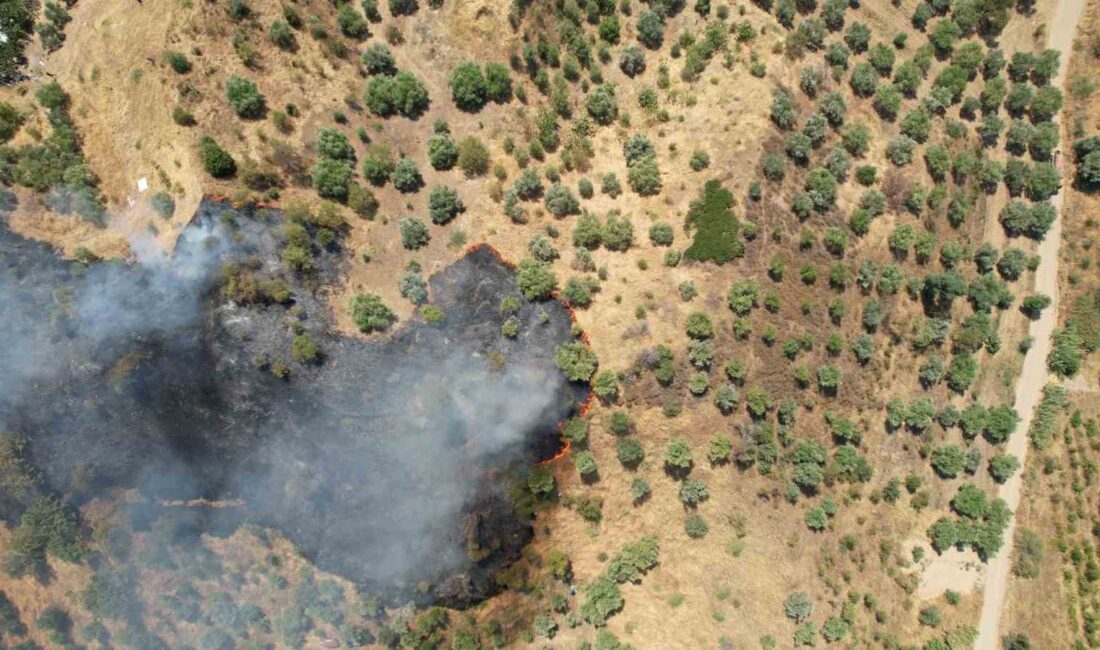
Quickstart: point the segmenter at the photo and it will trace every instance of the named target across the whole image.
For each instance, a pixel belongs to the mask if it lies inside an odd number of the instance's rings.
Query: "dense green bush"
[[[683,503],[689,506],[694,506],[709,497],[709,489],[705,481],[701,479],[686,479],[681,483],[679,493],[680,498]]]
[[[585,308],[592,305],[592,293],[599,287],[593,278],[586,278],[572,277],[565,281],[565,286],[561,291],[561,296],[569,301],[570,306],[575,307]]]
[[[850,124],[844,126],[841,131],[842,141],[845,150],[854,157],[859,158],[863,157],[867,152],[869,148],[871,135],[869,130],[864,124]]]
[[[204,136],[200,142],[200,155],[204,169],[207,173],[216,178],[225,178],[232,177],[236,172],[236,164],[233,158],[210,137]]]
[[[596,374],[592,382],[593,391],[599,398],[605,402],[610,402],[615,400],[619,392],[618,379],[615,373],[609,370],[602,370]]]
[[[1051,120],[1061,110],[1063,103],[1063,99],[1061,91],[1056,87],[1047,85],[1038,88],[1034,94],[1028,107],[1029,114],[1033,122],[1039,122]]]
[[[359,40],[365,39],[370,33],[369,26],[364,16],[355,9],[352,3],[346,3],[339,5],[336,14],[336,20],[342,34],[347,37]]]
[[[549,265],[527,257],[518,264],[516,276],[519,290],[527,300],[540,300],[548,298],[557,286],[557,279]]]
[[[958,514],[969,519],[981,519],[987,514],[989,507],[988,496],[978,487],[971,484],[965,484],[960,486],[956,495],[951,501],[951,507]]]
[[[518,198],[526,201],[535,200],[543,195],[544,187],[539,173],[533,169],[525,169],[519,175],[513,185],[513,190]]]
[[[598,627],[602,627],[610,616],[622,609],[624,602],[620,589],[614,580],[606,577],[601,577],[584,587],[585,599],[578,611],[585,620]]]
[[[611,124],[618,115],[618,106],[614,89],[608,83],[594,89],[586,98],[586,109],[590,117],[597,123],[603,125]]]
[[[691,538],[696,539],[700,539],[706,536],[709,531],[709,526],[703,518],[698,513],[692,513],[686,517],[684,526],[686,534]]]
[[[805,67],[800,71],[799,82],[799,87],[808,97],[812,98],[816,97],[821,88],[823,80],[823,76],[821,70],[815,67]]]
[[[1020,468],[1020,462],[1016,457],[1010,454],[998,454],[990,458],[988,467],[990,475],[996,483],[1003,484]]]
[[[0,142],[8,142],[18,131],[24,121],[24,116],[10,104],[6,102],[0,102]]]
[[[761,164],[762,172],[767,179],[771,181],[781,181],[785,177],[786,171],[786,158],[778,153],[768,153],[763,156]]]
[[[912,163],[915,147],[915,142],[908,137],[903,135],[890,141],[887,146],[886,151],[887,158],[896,166],[904,166]]]
[[[448,223],[465,210],[465,206],[455,190],[442,186],[435,186],[430,193],[428,203],[429,216],[432,222],[438,225],[444,225]]]
[[[784,612],[787,617],[797,623],[803,622],[812,616],[814,609],[813,602],[805,592],[797,591],[788,595],[784,602]]]
[[[348,207],[359,216],[366,219],[373,219],[377,213],[379,202],[372,192],[368,189],[362,187],[357,183],[352,183],[348,185],[347,202]]]
[[[627,46],[622,51],[620,55],[619,66],[623,73],[632,78],[644,72],[646,68],[645,55],[642,50],[634,46]]]
[[[628,165],[628,183],[633,191],[642,196],[652,196],[658,194],[661,189],[661,174],[655,156],[648,156],[636,160]]]
[[[474,136],[468,136],[459,142],[457,164],[467,178],[473,178],[485,175],[489,170],[491,159],[489,149],[481,140]]]
[[[964,451],[956,445],[946,445],[935,448],[932,452],[930,457],[931,465],[938,476],[945,478],[955,478],[963,469],[965,463],[966,455]]]
[[[695,339],[706,339],[714,336],[714,329],[713,324],[709,316],[704,312],[695,311],[689,314],[686,321],[686,331],[689,336]]]
[[[413,119],[420,116],[429,106],[429,96],[426,88],[421,80],[409,72],[402,71],[391,75],[376,75],[371,77],[367,84],[364,98],[367,108],[376,115],[386,117],[396,114]]]
[[[585,446],[587,443],[589,426],[587,420],[579,417],[568,419],[562,426],[562,432],[567,441],[578,446]]]
[[[1056,216],[1053,206],[1047,202],[1029,205],[1020,201],[1010,201],[1001,211],[999,219],[1007,235],[1011,237],[1024,236],[1039,239],[1043,237],[1053,222]]]
[[[390,49],[385,44],[377,43],[364,49],[360,57],[361,62],[368,75],[383,75],[390,76],[397,73],[397,69]]]
[[[852,73],[850,79],[850,85],[857,96],[862,97],[869,97],[875,94],[879,83],[879,76],[876,70],[868,62],[862,62],[853,67]]]
[[[602,242],[603,236],[603,228],[597,217],[585,211],[578,219],[573,231],[572,239],[574,246],[583,249],[595,249],[599,247]]]
[[[485,64],[485,94],[488,99],[497,103],[506,103],[512,98],[513,90],[511,77],[508,69],[505,65],[493,62]]]
[[[1042,294],[1035,294],[1024,297],[1020,309],[1030,320],[1038,320],[1041,315],[1041,312],[1052,304],[1052,300],[1049,296]]]
[[[617,441],[617,458],[623,466],[629,469],[635,469],[644,459],[644,449],[640,443],[634,438],[623,438]]]
[[[758,305],[759,299],[759,288],[755,281],[746,279],[735,282],[730,287],[727,298],[730,308],[737,314],[743,316],[748,314],[752,309]]]
[[[674,231],[671,225],[663,222],[659,222],[652,225],[649,230],[649,237],[651,242],[656,246],[671,246],[674,239]]]
[[[962,393],[966,391],[976,378],[978,369],[978,362],[974,357],[967,353],[961,353],[953,356],[947,371],[946,377],[948,385],[952,390],[958,393]]]
[[[691,469],[693,465],[693,458],[691,449],[686,440],[682,438],[675,438],[666,445],[664,457],[664,465],[669,472],[680,476],[687,474]]]
[[[7,83],[16,79],[24,62],[23,53],[24,47],[33,27],[34,21],[31,11],[32,7],[26,3],[18,0],[6,0],[0,3],[0,24],[4,24],[4,33],[6,38],[0,43],[0,79]]]
[[[46,568],[47,554],[66,562],[80,562],[84,557],[85,553],[75,513],[71,507],[53,497],[37,496],[22,514],[19,525],[12,530],[9,546],[3,563],[7,574],[17,578],[29,573],[36,573]]]
[[[929,40],[938,56],[944,56],[950,55],[954,47],[955,41],[962,35],[962,31],[956,23],[950,18],[944,18],[937,21],[932,27],[929,33]]]
[[[295,336],[292,341],[291,355],[294,360],[306,364],[315,363],[321,359],[321,350],[306,331]]]
[[[225,85],[228,101],[236,114],[245,119],[258,119],[263,117],[266,110],[265,98],[259,91],[255,83],[247,79],[235,75],[228,78]]]
[[[1029,438],[1033,446],[1037,449],[1045,449],[1052,439],[1058,424],[1058,416],[1068,405],[1067,393],[1064,387],[1051,383],[1044,387],[1041,401],[1035,411],[1028,433]]]
[[[528,252],[536,259],[542,262],[550,262],[560,257],[560,254],[549,237],[540,233],[535,233],[528,241]]]
[[[1026,270],[1028,261],[1028,255],[1021,249],[1014,247],[1010,247],[1003,254],[994,267],[1004,280],[1015,281]]]
[[[1058,148],[1060,139],[1060,134],[1058,125],[1050,122],[1044,122],[1037,125],[1031,133],[1028,143],[1028,149],[1033,159],[1037,161],[1047,161],[1051,160],[1054,150]]]
[[[399,280],[399,291],[402,296],[414,304],[419,305],[425,303],[428,297],[427,290],[427,285],[420,272],[418,267],[407,270]]]
[[[452,72],[449,81],[452,91],[452,98],[458,108],[465,111],[479,111],[488,100],[488,91],[486,79],[479,65],[471,61],[460,63]]]
[[[836,178],[825,168],[819,167],[810,171],[806,178],[804,188],[812,200],[814,208],[820,212],[826,211],[834,205],[838,186]]]
[[[409,250],[416,250],[428,244],[430,240],[430,235],[426,225],[422,221],[412,218],[403,218],[398,223],[400,235],[403,247]]]
[[[1032,201],[1039,202],[1045,201],[1057,194],[1061,184],[1061,177],[1056,167],[1052,163],[1040,162],[1033,165],[1027,181],[1027,195]]]
[[[150,196],[149,201],[150,206],[162,219],[169,219],[173,216],[175,209],[175,200],[167,192],[159,191]]]
[[[321,197],[341,201],[346,201],[348,193],[348,188],[352,175],[351,165],[345,161],[328,158],[320,158],[314,166],[311,172],[314,186]]]
[[[558,217],[562,217],[579,212],[580,206],[579,201],[569,188],[559,183],[555,183],[546,191],[544,203],[548,212]]]
[[[840,640],[847,636],[851,629],[851,624],[845,619],[838,617],[829,617],[826,621],[822,629],[823,635],[828,642],[835,642]]]
[[[162,61],[168,65],[172,70],[178,74],[188,74],[192,69],[192,65],[186,55],[179,51],[167,50],[162,55]]]
[[[652,537],[645,537],[635,542],[626,544],[622,548],[621,552],[609,561],[606,572],[606,576],[617,583],[633,582],[640,583],[643,576],[656,566],[659,560],[659,545],[656,539]]]
[[[574,455],[574,463],[575,467],[582,478],[589,479],[595,477],[598,473],[598,468],[595,458],[589,450],[583,450]]]
[[[280,49],[289,52],[297,51],[298,45],[297,40],[290,25],[285,20],[274,20],[269,25],[267,37],[270,42]]]
[[[727,463],[731,459],[733,452],[733,441],[729,436],[721,435],[711,437],[707,453],[707,458],[710,463],[714,465],[719,465]]]
[[[614,210],[609,214],[604,226],[602,239],[604,245],[608,250],[617,251],[624,251],[630,248],[633,243],[633,226],[630,220],[619,216]]]
[[[373,147],[370,151],[364,158],[362,165],[362,172],[364,177],[374,185],[379,186],[384,185],[389,179],[393,171],[394,163],[390,151],[384,147]]]
[[[396,320],[396,316],[383,302],[380,296],[372,293],[355,295],[350,304],[351,315],[356,325],[361,332],[368,333],[387,330]]]
[[[415,163],[410,158],[401,158],[394,166],[389,178],[393,183],[395,188],[404,193],[413,193],[418,191],[423,185],[423,179]]]
[[[921,107],[910,111],[904,116],[900,124],[902,134],[907,136],[917,142],[922,143],[926,142],[930,133],[932,124],[931,115]]]
[[[354,163],[356,158],[355,150],[351,145],[346,136],[341,132],[335,129],[329,128],[321,128],[319,132],[317,143],[317,151],[320,156],[337,160],[345,160]]]
[[[823,97],[819,104],[819,111],[823,114],[831,126],[837,127],[843,124],[847,109],[847,106],[841,94],[837,92],[830,92]]]
[[[1047,366],[1050,371],[1061,377],[1072,377],[1079,371],[1081,363],[1080,352],[1083,342],[1076,329],[1075,325],[1071,320],[1065,328],[1056,331],[1052,338],[1052,346],[1047,359]]]
[[[389,0],[388,4],[390,11],[393,16],[413,15],[418,9],[418,0]]]
[[[1074,152],[1074,160],[1076,164],[1076,178],[1079,185],[1085,190],[1094,191],[1100,187],[1100,136],[1093,136],[1075,141],[1073,146]]]
[[[662,18],[657,13],[647,10],[639,13],[637,24],[637,39],[644,45],[650,49],[657,49],[663,44],[663,34],[664,26]]]
[[[691,203],[687,219],[687,226],[693,233],[693,243],[683,252],[686,258],[698,261],[711,261],[721,265],[744,255],[744,245],[740,237],[739,225],[733,214],[734,196],[716,180],[710,180],[704,186],[702,195]]]
[[[579,382],[588,382],[596,372],[598,365],[598,360],[594,352],[581,340],[559,345],[555,350],[555,362],[570,381]]]
[[[773,92],[773,100],[771,105],[770,114],[772,120],[779,128],[784,129],[793,128],[797,120],[794,108],[794,103],[789,94],[785,90],[778,89]]]
[[[591,199],[594,195],[594,187],[591,181],[585,177],[578,180],[578,192],[583,199]]]

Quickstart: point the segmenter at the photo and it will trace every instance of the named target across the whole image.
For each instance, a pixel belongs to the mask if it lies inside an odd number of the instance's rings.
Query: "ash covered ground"
[[[520,303],[518,337],[502,337],[500,299],[518,293],[513,272],[488,249],[477,249],[428,280],[431,301],[446,314],[440,325],[411,320],[375,342],[333,334],[324,292],[339,276],[342,251],[314,246],[315,272],[304,278],[286,273],[278,259],[284,218],[276,211],[233,208],[207,200],[170,257],[139,250],[140,264],[98,263],[87,266],[58,259],[46,246],[21,239],[0,225],[0,323],[7,340],[0,352],[0,430],[23,437],[44,489],[58,492],[75,504],[115,487],[137,487],[136,521],[162,516],[185,518],[196,532],[224,533],[245,522],[273,528],[291,539],[318,567],[372,587],[407,596],[420,583],[419,596],[456,605],[469,604],[493,591],[492,573],[516,558],[531,534],[530,524],[515,509],[509,492],[517,475],[558,448],[557,422],[571,415],[588,388],[566,383],[553,362],[554,347],[571,339],[571,318],[560,302]],[[293,296],[287,304],[243,304],[227,301],[218,288],[227,262],[246,267],[255,278],[286,280]],[[312,365],[292,363],[289,381],[275,377],[262,360],[288,359],[294,333],[304,331],[322,348],[323,362]],[[30,495],[0,496],[0,516],[16,522]],[[199,508],[164,506],[168,500],[240,500],[241,506]]]

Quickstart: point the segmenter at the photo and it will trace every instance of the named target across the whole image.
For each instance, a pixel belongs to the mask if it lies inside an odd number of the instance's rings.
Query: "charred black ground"
[[[139,526],[160,515],[189,519],[196,531],[225,532],[245,522],[277,529],[320,567],[358,582],[406,593],[420,582],[432,585],[423,595],[461,606],[492,591],[492,573],[515,558],[531,535],[530,524],[515,510],[509,490],[517,471],[557,451],[557,424],[584,399],[586,388],[565,383],[553,360],[554,347],[571,339],[571,321],[563,304],[519,302],[519,337],[501,337],[501,298],[518,293],[513,272],[486,248],[474,251],[429,279],[430,300],[446,315],[439,325],[412,319],[381,340],[371,342],[333,334],[324,291],[340,274],[340,250],[315,249],[316,272],[306,277],[288,275],[277,258],[284,217],[270,210],[239,210],[207,200],[170,260],[161,263],[81,265],[60,260],[50,250],[0,228],[0,325],[9,337],[0,361],[9,371],[0,386],[0,429],[23,437],[44,485],[76,503],[111,487],[136,486],[143,497]],[[216,287],[226,263],[246,264],[257,277],[285,279],[293,297],[288,304],[247,305],[226,301]],[[291,364],[290,380],[274,377],[267,365],[290,356],[291,341],[306,331],[324,352],[319,365]],[[154,506],[158,501],[201,498],[243,500],[244,506],[202,509]],[[8,496],[0,502],[6,520],[16,520],[26,501]]]

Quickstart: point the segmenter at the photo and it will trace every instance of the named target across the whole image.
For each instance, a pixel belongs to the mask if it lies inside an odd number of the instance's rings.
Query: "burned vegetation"
[[[588,388],[564,381],[552,358],[556,346],[572,339],[570,316],[561,303],[520,301],[515,273],[487,248],[476,249],[425,282],[437,316],[393,325],[391,337],[367,341],[335,333],[324,301],[327,289],[340,275],[338,241],[313,253],[311,274],[288,273],[277,252],[296,225],[277,212],[206,201],[170,259],[145,259],[136,265],[62,262],[47,248],[1,230],[3,320],[10,344],[2,354],[6,372],[0,415],[4,432],[4,489],[0,513],[17,530],[44,509],[67,524],[56,542],[19,545],[8,554],[9,570],[46,571],[45,551],[74,562],[83,558],[80,527],[72,509],[118,488],[135,488],[127,501],[134,530],[169,526],[185,537],[206,533],[225,535],[246,522],[280,532],[319,567],[393,598],[467,605],[496,590],[493,573],[517,558],[532,532],[528,513],[518,511],[510,491],[535,462],[558,452],[557,423],[575,410]],[[513,337],[500,336],[505,320],[517,330]]]
[[[241,648],[325,646],[646,648],[856,646],[942,650],[1006,635],[1005,647],[1070,646],[1028,639],[1024,628],[976,629],[981,574],[1006,566],[1016,521],[1039,513],[1012,495],[1041,483],[1027,446],[1044,455],[1043,476],[1062,477],[1054,458],[1071,435],[1060,419],[1090,375],[1100,330],[1089,234],[1068,236],[1075,269],[1058,273],[1060,227],[1090,210],[1071,207],[1100,186],[1100,145],[1084,100],[1096,87],[1087,77],[1063,84],[1060,70],[1095,64],[1100,47],[1074,47],[1050,3],[1000,0],[552,0],[316,0],[149,3],[103,0],[14,13],[0,51],[0,77],[9,79],[33,30],[29,70],[50,74],[0,94],[0,213],[13,229],[0,231],[0,321],[9,343],[0,353],[0,512],[11,531],[0,588],[0,633],[14,639],[107,646]],[[1096,532],[1065,498],[1083,621],[1095,619]],[[1031,577],[1041,572],[1043,539],[1020,536]],[[1083,456],[1095,430],[1078,421],[1080,480],[1092,481]],[[64,244],[70,263],[12,232]],[[140,263],[103,261],[130,243]],[[176,249],[166,258],[143,235]]]

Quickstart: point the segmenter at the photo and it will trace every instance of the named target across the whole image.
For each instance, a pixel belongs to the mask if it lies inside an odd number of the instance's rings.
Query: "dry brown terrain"
[[[922,392],[915,378],[923,359],[906,344],[924,318],[920,303],[900,294],[882,298],[888,316],[876,334],[877,351],[865,367],[847,349],[862,332],[859,320],[867,295],[852,287],[834,294],[828,288],[828,269],[842,263],[853,276],[861,260],[891,264],[887,241],[897,224],[912,223],[976,249],[983,242],[1009,246],[996,216],[1009,197],[1003,187],[979,200],[969,220],[956,230],[934,215],[920,220],[900,209],[887,211],[837,260],[820,248],[800,254],[799,233],[845,227],[865,188],[852,181],[840,185],[836,208],[801,223],[788,209],[804,178],[800,170],[771,185],[759,204],[746,198],[763,153],[784,147],[768,116],[774,88],[789,88],[803,117],[815,107],[798,89],[803,61],[782,55],[789,32],[757,5],[733,5],[730,19],[751,24],[759,34],[750,44],[728,43],[729,66],[719,53],[696,82],[681,81],[670,46],[681,32],[700,33],[707,23],[689,5],[665,27],[665,46],[649,54],[646,72],[631,80],[613,61],[602,68],[605,80],[618,87],[619,121],[594,131],[591,166],[561,172],[564,186],[590,178],[598,189],[581,207],[601,216],[616,208],[634,223],[634,244],[626,253],[597,249],[591,256],[605,278],[591,304],[576,316],[603,368],[622,376],[620,398],[590,410],[589,446],[599,466],[599,481],[586,485],[573,467],[574,454],[553,464],[559,495],[603,498],[603,520],[592,524],[561,503],[541,506],[532,544],[511,589],[469,612],[451,612],[456,628],[500,619],[517,647],[575,648],[595,637],[592,626],[560,627],[552,639],[523,640],[533,615],[548,611],[547,598],[568,590],[541,568],[552,549],[568,552],[577,587],[599,578],[622,545],[651,534],[660,541],[660,562],[640,583],[621,586],[625,605],[606,628],[636,648],[759,648],[766,636],[788,649],[796,626],[782,612],[786,595],[803,590],[815,601],[814,623],[855,610],[851,633],[835,647],[887,647],[890,642],[917,645],[979,620],[984,570],[972,552],[935,555],[925,534],[964,482],[997,490],[987,472],[939,481],[926,459],[932,446],[961,440],[957,431],[886,432],[882,422],[889,398],[928,396],[939,406],[1012,403],[1024,358],[1016,349],[1029,321],[1015,308],[994,313],[1003,345],[996,355],[980,351],[981,375],[963,396],[941,384]],[[383,146],[416,162],[428,189],[440,184],[455,188],[467,209],[449,226],[431,226],[431,243],[415,252],[402,247],[397,221],[406,216],[426,218],[428,191],[402,195],[391,184],[372,189],[381,206],[374,220],[359,219],[346,210],[349,273],[330,301],[341,329],[356,330],[346,305],[355,293],[377,292],[403,321],[415,311],[396,282],[411,260],[432,273],[459,258],[470,243],[488,242],[511,261],[525,258],[532,233],[556,231],[561,258],[552,264],[560,282],[577,275],[570,238],[577,216],[557,218],[531,203],[528,223],[514,223],[504,215],[499,196],[522,172],[516,158],[504,152],[506,138],[524,145],[534,136],[536,109],[548,103],[524,74],[512,74],[530,98],[469,113],[455,109],[447,81],[452,67],[467,59],[505,62],[523,46],[509,24],[507,0],[461,0],[396,19],[384,9],[367,43],[381,42],[392,28],[402,39],[390,38],[397,67],[423,78],[433,102],[420,119],[378,118],[361,106],[365,77],[355,60],[336,57],[303,30],[296,53],[281,52],[253,32],[260,63],[249,70],[234,52],[225,6],[198,0],[82,0],[74,6],[65,44],[55,54],[32,53],[31,82],[0,90],[0,98],[30,108],[28,89],[53,77],[69,91],[88,162],[99,178],[112,217],[104,230],[50,211],[27,190],[9,221],[14,231],[50,242],[71,257],[82,247],[106,258],[127,256],[127,241],[152,235],[169,247],[205,194],[257,201],[261,194],[205,175],[196,149],[200,136],[212,135],[243,165],[274,166],[276,143],[286,142],[309,168],[321,127],[342,129],[363,159],[371,146]],[[822,500],[812,495],[793,505],[783,495],[794,469],[782,463],[772,475],[704,458],[712,436],[731,435],[740,452],[756,426],[744,411],[744,394],[758,386],[799,406],[794,436],[833,446],[824,413],[836,409],[865,432],[859,448],[875,470],[867,483],[828,479],[821,489],[841,506],[821,533],[808,529],[804,513]],[[669,269],[647,233],[653,222],[674,223],[677,251],[690,242],[682,225],[705,180],[715,177],[736,196],[735,217],[760,229],[743,258],[723,266],[687,263]],[[241,531],[228,540],[204,541],[240,587],[241,599],[275,612],[286,606],[286,595],[267,586],[275,573],[297,586],[305,564],[287,544]],[[1057,554],[1048,550],[1039,581],[1009,580],[1004,631],[1028,631],[1034,648],[1064,647],[1067,606],[1053,598],[1029,607],[1031,590],[1064,595]],[[0,585],[30,621],[51,601],[64,603],[80,628],[91,621],[76,598],[92,570],[62,564],[49,587],[0,576]],[[434,171],[425,146],[436,118],[446,120],[456,140],[474,134],[489,145],[494,165],[486,177],[467,179],[458,171]],[[615,199],[599,191],[599,179],[611,171],[627,186],[623,142],[639,131],[653,140],[662,172],[662,192],[647,198],[627,190]],[[1060,521],[1054,481],[1040,477],[1042,463],[1061,447],[1029,456],[1017,525],[1045,531]],[[717,351],[708,394],[696,398],[688,392],[686,317],[701,309],[713,318]],[[871,26],[874,43],[905,33],[911,45],[898,53],[899,64],[927,39],[908,20],[917,3],[870,0],[847,14]],[[273,110],[292,104],[301,112],[283,134],[268,120],[240,121],[225,101],[224,80],[236,73],[255,80]],[[726,295],[731,283],[748,277],[779,296],[778,313],[754,310],[752,339],[736,340]],[[711,496],[696,508],[684,506],[661,458],[673,438],[687,439],[696,461],[690,477],[706,480]],[[891,171],[884,144],[901,133],[899,123],[880,120],[870,99],[849,99],[847,122],[868,124],[874,144],[863,163]],[[1040,48],[1055,1],[1043,0],[1029,16],[1015,15],[998,42],[1008,52]],[[628,412],[647,458],[636,471],[621,466],[607,421],[617,409]],[[737,413],[723,416],[713,405],[714,388],[725,382],[722,366],[736,358],[749,372]],[[631,374],[640,351],[659,345],[672,349],[679,363],[673,387],[661,388],[648,371]],[[794,387],[795,366],[837,365],[845,377],[836,398]],[[670,66],[671,86],[658,92],[669,121],[659,121],[637,105],[642,87],[657,87],[660,63]],[[1065,213],[1067,240],[1084,231],[1096,200],[1069,193]],[[150,604],[178,578],[172,571],[146,571],[141,592]],[[272,204],[320,203],[312,187],[289,180]],[[911,475],[924,482],[893,505],[880,499],[887,481]],[[1083,120],[1091,134],[1098,125],[1097,102],[1079,97],[1062,123]],[[783,341],[805,334],[814,338],[813,350],[791,363],[779,352]],[[147,198],[155,191],[169,191],[177,203],[168,222],[152,214]],[[178,76],[160,57],[168,49],[189,53],[195,70]],[[258,0],[249,4],[261,27],[280,15],[280,3]],[[1096,65],[1083,44],[1067,70],[1070,83]],[[710,525],[705,539],[692,539],[683,529],[686,515],[698,512]],[[765,272],[773,254],[787,259],[787,280],[772,283]],[[298,3],[336,32],[328,2]],[[93,525],[111,521],[112,505],[98,502],[84,512]],[[653,495],[637,505],[629,492],[632,478],[646,478]],[[826,308],[835,295],[848,310],[842,326],[831,326]],[[934,629],[917,621],[920,609],[935,604],[944,620]],[[194,113],[197,126],[177,126],[170,113],[178,103]],[[833,331],[844,336],[844,351],[833,359],[823,349]],[[696,149],[710,154],[709,169],[693,172],[688,161]],[[802,264],[816,265],[821,275],[813,286],[797,280]],[[904,169],[905,178],[933,185],[922,163]],[[621,41],[634,42],[634,18],[646,5],[635,1]],[[1013,286],[1018,301],[1037,280],[1027,271]],[[769,324],[778,329],[779,345],[764,345],[759,338]],[[176,638],[194,640],[202,626],[180,624]],[[910,276],[929,271],[911,258],[898,262]],[[309,648],[339,630],[320,623]],[[766,77],[749,72],[754,55],[767,63]],[[690,280],[699,295],[683,301],[680,286]],[[953,310],[956,323],[972,311],[960,299]],[[138,534],[136,548],[156,547],[150,534]],[[1097,18],[1094,2],[1085,18],[1089,35]],[[1080,376],[1095,385],[1094,358]],[[574,93],[575,114],[584,114],[583,92]],[[851,92],[826,74],[825,88]],[[664,413],[674,400],[683,406],[674,418]],[[217,578],[204,579],[204,592],[220,588]],[[961,594],[957,605],[945,601],[946,590]],[[155,617],[171,619],[171,610],[160,604]],[[264,643],[280,644],[275,634],[257,634]],[[985,458],[997,449],[978,438]],[[1030,254],[1035,242],[1014,240]],[[351,585],[337,582],[353,601]]]

